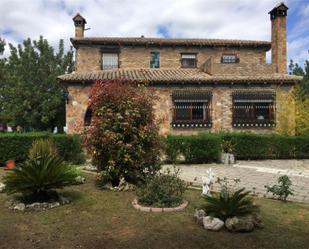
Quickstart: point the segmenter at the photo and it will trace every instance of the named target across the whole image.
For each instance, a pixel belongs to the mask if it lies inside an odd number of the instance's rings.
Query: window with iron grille
[[[224,63],[239,63],[239,59],[236,55],[232,55],[232,54],[230,55],[222,55],[222,57],[221,62]]]
[[[173,121],[172,126],[176,128],[190,128],[207,127],[211,127],[211,92],[205,91],[198,91],[194,92],[186,91],[174,91],[172,95],[173,105]]]
[[[114,69],[118,68],[118,53],[103,53],[102,56],[102,68],[103,70]]]
[[[193,53],[185,53],[181,54],[181,67],[184,68],[193,68],[197,67],[197,54]]]
[[[151,52],[150,55],[150,68],[160,68],[160,52]]]
[[[234,92],[233,95],[233,126],[237,128],[249,128],[257,127],[268,128],[276,126],[275,119],[275,94],[269,92],[265,93],[257,92]]]

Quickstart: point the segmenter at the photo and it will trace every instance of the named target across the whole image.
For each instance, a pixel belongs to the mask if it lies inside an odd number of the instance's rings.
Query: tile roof
[[[242,40],[224,39],[208,39],[188,38],[184,39],[180,38],[163,38],[129,37],[85,37],[81,38],[71,38],[71,41],[74,46],[82,44],[85,45],[91,45],[95,44],[100,45],[127,45],[132,46],[132,45],[155,46],[196,46],[200,47],[217,46],[246,47],[261,48],[268,50],[271,48],[271,43],[267,41]]]
[[[228,75],[210,75],[198,69],[117,69],[113,70],[107,70],[83,72],[76,72],[59,76],[57,79],[64,83],[77,82],[91,82],[95,80],[105,80],[110,79],[123,78],[137,82],[146,82],[155,84],[158,83],[205,83],[226,82],[230,83],[235,82],[266,82],[289,83],[294,83],[300,81],[302,77],[284,74],[266,74],[246,76]]]

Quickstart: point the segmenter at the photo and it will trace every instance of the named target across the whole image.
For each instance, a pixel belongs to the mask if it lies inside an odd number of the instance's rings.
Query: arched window
[[[87,110],[85,114],[84,121],[84,125],[86,126],[90,126],[91,122],[92,114],[92,110],[89,108],[87,108]]]

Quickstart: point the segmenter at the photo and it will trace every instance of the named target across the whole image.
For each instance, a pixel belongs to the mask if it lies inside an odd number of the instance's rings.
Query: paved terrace
[[[289,198],[289,200],[309,203],[309,160],[267,160],[263,161],[238,161],[233,165],[214,164],[184,165],[175,165],[176,167],[180,169],[180,176],[184,181],[193,182],[194,185],[201,186],[202,184],[202,176],[206,176],[206,170],[212,167],[215,178],[220,177],[225,177],[233,179],[238,177],[240,180],[239,187],[246,187],[246,189],[251,191],[260,196],[264,196],[266,193],[265,185],[271,185],[276,183],[279,176],[284,175],[288,175],[292,181],[293,185],[294,195]],[[163,170],[167,168],[172,168],[173,165],[164,165]],[[214,190],[218,189],[218,184],[214,184]],[[266,196],[272,196],[270,193]]]

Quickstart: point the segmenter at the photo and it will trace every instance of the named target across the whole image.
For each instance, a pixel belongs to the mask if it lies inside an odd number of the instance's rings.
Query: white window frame
[[[119,68],[119,57],[118,53],[104,52],[102,54],[102,70],[110,70]]]

